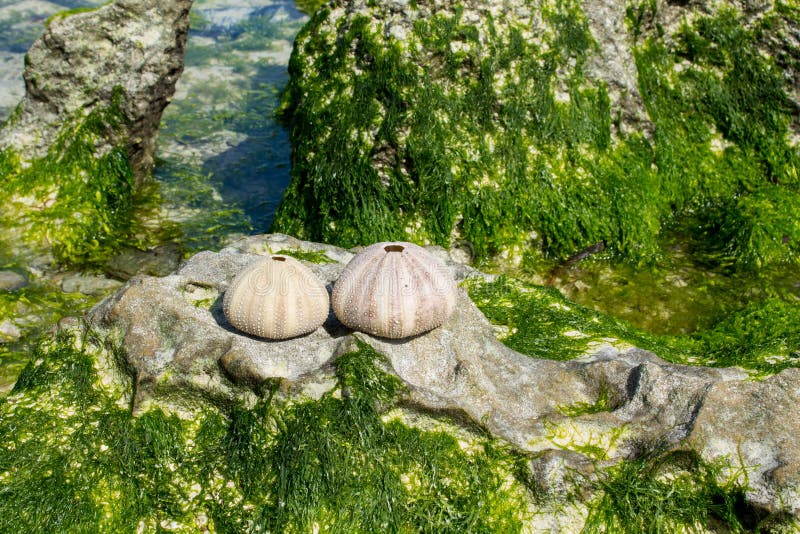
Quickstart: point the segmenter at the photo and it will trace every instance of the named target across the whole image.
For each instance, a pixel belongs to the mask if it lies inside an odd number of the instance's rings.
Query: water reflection
[[[280,92],[288,80],[287,66],[294,37],[307,19],[291,2],[255,2],[233,5],[199,1],[195,3],[187,51],[185,71],[178,84],[174,101],[165,111],[157,156],[156,178],[164,184],[163,193],[167,218],[179,222],[183,231],[185,244],[189,250],[219,247],[228,235],[267,231],[289,179],[290,149],[287,132],[276,122],[274,114],[279,102]]]

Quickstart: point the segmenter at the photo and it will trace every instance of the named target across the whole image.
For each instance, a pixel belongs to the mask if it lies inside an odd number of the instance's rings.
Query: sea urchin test
[[[329,313],[329,299],[327,290],[312,271],[293,258],[276,255],[250,264],[233,280],[225,294],[223,302],[223,312],[229,323],[238,330],[258,337],[270,339],[286,339],[312,332],[324,323]]]
[[[420,334],[442,325],[454,311],[456,301],[457,289],[451,273],[444,264],[424,249],[414,244],[403,242],[383,242],[367,247],[350,261],[334,285],[332,300],[334,312],[341,322],[352,329],[387,338],[403,338]]]

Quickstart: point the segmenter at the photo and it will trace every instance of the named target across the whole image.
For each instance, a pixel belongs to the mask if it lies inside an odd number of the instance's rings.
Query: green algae
[[[578,417],[585,415],[612,411],[619,406],[619,401],[614,398],[613,392],[607,383],[601,383],[599,387],[597,398],[592,402],[579,402],[568,405],[563,405],[558,407],[559,413],[568,417]]]
[[[377,355],[365,346],[340,357],[336,364],[337,389],[316,400],[279,401],[268,383],[255,407],[208,405],[190,419],[182,419],[156,408],[136,417],[116,402],[119,394],[98,379],[92,338],[79,345],[63,333],[33,351],[32,358],[9,397],[0,401],[0,494],[0,530],[22,529],[26,532],[172,530],[191,532],[203,527],[219,531],[308,531],[316,528],[338,531],[400,531],[420,529],[439,532],[517,532],[526,511],[526,489],[511,475],[521,461],[517,455],[489,437],[478,437],[469,452],[462,450],[456,439],[446,433],[416,429],[396,420],[383,421],[381,415],[403,393],[398,379],[381,371]],[[125,359],[118,350],[108,347],[119,361]]]
[[[522,123],[522,116],[553,117],[533,130],[537,141],[548,144],[559,138],[608,144],[594,118],[607,116],[595,109],[609,105],[604,89],[580,89],[577,82],[571,86],[576,106],[560,106],[548,91],[559,65],[581,57],[588,44],[585,25],[574,12],[557,17],[558,37],[576,48],[542,67],[536,59],[535,45],[524,40],[519,30],[511,29],[509,42],[489,43],[492,49],[481,54],[473,44],[479,38],[475,28],[460,23],[458,14],[453,17],[438,16],[416,23],[415,36],[436,60],[435,68],[422,70],[404,57],[415,48],[382,39],[366,17],[355,17],[332,49],[307,37],[327,13],[323,8],[299,36],[290,68],[292,77],[284,99],[283,116],[292,129],[294,178],[280,207],[274,229],[347,246],[409,236],[447,246],[454,227],[472,244],[479,259],[495,253],[522,227],[530,227],[551,190],[553,177],[546,171],[540,186],[531,191],[528,147],[531,140],[522,135],[532,124]],[[513,62],[519,62],[519,77],[531,83],[505,86],[502,106],[493,87],[493,74]],[[448,85],[463,83],[465,68],[479,69],[481,74],[460,93],[449,92]],[[472,44],[472,51],[455,53],[449,47],[453,40]],[[344,78],[338,73],[355,66],[361,74],[354,79]],[[381,178],[372,163],[377,159],[386,161]],[[497,169],[497,161],[508,161],[508,175]],[[358,40],[357,57],[349,57],[353,41]],[[401,142],[397,129],[408,128],[408,136]],[[364,136],[358,132],[376,127],[377,134]],[[312,65],[305,56],[325,55]],[[530,96],[530,86],[539,91]]]
[[[605,472],[599,479],[597,485],[602,490],[599,497],[592,503],[582,533],[618,532],[622,533],[705,532],[712,520],[733,532],[742,532],[756,527],[743,503],[746,488],[737,483],[734,476],[720,482],[720,474],[725,466],[706,463],[693,452],[667,452],[656,449],[645,452],[633,460],[623,462]]]
[[[54,21],[62,19],[76,14],[87,13],[95,11],[104,5],[110,4],[111,0],[99,5],[82,6],[76,7],[55,13],[46,19],[45,26],[49,26]]]
[[[788,145],[787,134],[791,114],[781,69],[760,52],[760,30],[744,27],[737,12],[723,8],[713,16],[697,18],[691,26],[685,24],[676,35],[678,43],[671,49],[659,38],[644,38],[635,50],[641,88],[649,114],[655,125],[656,160],[667,187],[673,190],[672,200],[679,209],[684,205],[706,221],[700,230],[741,267],[759,267],[772,263],[795,263],[799,249],[796,223],[799,153]],[[721,148],[711,148],[714,137],[724,140]]]
[[[772,297],[731,313],[707,329],[684,335],[656,335],[647,333],[622,320],[585,307],[566,299],[555,289],[501,276],[492,283],[472,278],[465,283],[471,298],[491,322],[497,326],[500,340],[513,349],[533,357],[560,360],[573,359],[590,353],[605,343],[623,348],[634,346],[649,350],[666,360],[678,363],[719,367],[739,366],[749,371],[755,377],[762,377],[777,373],[786,368],[800,366],[800,334],[795,327],[800,319],[800,304],[797,300]]]
[[[542,8],[547,31],[535,39],[522,38],[526,27],[490,17],[478,24],[464,23],[461,10],[417,21],[406,43],[386,37],[367,16],[355,16],[330,24],[331,11],[321,7],[298,37],[290,68],[292,78],[284,96],[282,116],[292,132],[293,156],[292,180],[272,228],[305,238],[349,246],[397,238],[448,246],[466,240],[479,260],[549,257],[563,259],[598,242],[634,264],[651,264],[663,254],[659,239],[663,228],[689,215],[702,219],[693,238],[705,240],[741,269],[796,262],[798,251],[797,152],[786,141],[791,113],[781,67],[761,52],[764,28],[747,26],[740,14],[728,8],[695,19],[667,37],[662,27],[650,28],[649,3],[628,10],[641,94],[654,130],[652,137],[637,133],[611,135],[613,120],[605,84],[585,78],[584,66],[596,47],[578,3],[560,2]],[[768,14],[773,22],[791,16],[779,6]],[[382,7],[371,6],[371,15],[381,17]]]
[[[295,3],[300,10],[310,15],[311,15],[321,7],[325,4],[324,0],[296,0]]]
[[[451,432],[408,425],[402,418],[385,416],[405,392],[399,379],[382,371],[382,358],[364,344],[335,361],[336,387],[318,400],[281,398],[276,383],[264,383],[255,406],[207,404],[185,419],[155,408],[135,417],[118,400],[132,392],[130,378],[114,386],[99,377],[97,353],[102,346],[112,364],[124,366],[124,352],[90,334],[79,342],[63,332],[38,346],[10,396],[0,400],[0,494],[0,530],[23,529],[27,532],[167,530],[189,533],[204,528],[214,531],[342,531],[518,532],[523,529],[538,491],[527,470],[527,458],[481,432],[473,433],[468,444]],[[696,531],[712,519],[736,531],[756,526],[743,501],[744,488],[733,475],[726,481],[719,476],[724,466],[704,463],[691,452],[646,452],[599,473],[584,532],[662,532],[681,527]],[[576,446],[583,452],[602,461],[603,451],[599,441]],[[562,447],[574,451],[576,443],[565,443]]]
[[[47,283],[35,282],[33,284],[13,292],[0,291],[0,322],[8,321],[19,329],[21,339],[15,340],[3,339],[0,333],[0,388],[0,396],[10,391],[16,380],[19,373],[29,359],[28,342],[35,339],[44,331],[63,317],[78,315],[98,300],[81,294],[63,292],[57,287]]]
[[[300,249],[282,249],[274,254],[290,256],[296,259],[316,264],[335,263],[324,251],[308,251]]]
[[[134,178],[124,143],[118,139],[127,122],[119,108],[123,93],[118,88],[109,108],[94,110],[86,116],[76,115],[60,131],[55,141],[44,157],[23,164],[11,148],[0,151],[0,176],[4,177],[0,191],[0,200],[7,207],[0,219],[6,241],[13,232],[21,233],[21,241],[36,249],[51,248],[54,257],[60,264],[87,267],[101,266],[122,246],[134,244],[142,245],[145,240],[136,234],[143,229],[134,215],[136,208],[147,212],[147,206],[155,203],[152,190],[145,188],[138,192],[134,192]],[[117,138],[117,144],[100,153],[97,147],[102,139]]]

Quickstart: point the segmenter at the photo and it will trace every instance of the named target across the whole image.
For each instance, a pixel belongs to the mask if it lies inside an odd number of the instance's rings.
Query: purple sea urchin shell
[[[341,322],[350,328],[386,338],[405,338],[426,332],[443,324],[454,311],[456,300],[456,285],[450,272],[445,265],[423,248],[407,242],[384,242],[369,246],[350,261],[335,284],[332,295],[332,301],[334,312]]]

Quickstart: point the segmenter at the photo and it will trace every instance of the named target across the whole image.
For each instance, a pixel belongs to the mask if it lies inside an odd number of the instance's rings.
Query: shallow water
[[[706,264],[686,252],[683,246],[676,244],[657,265],[641,267],[623,263],[612,263],[607,256],[599,255],[559,272],[552,282],[567,297],[585,306],[623,319],[653,334],[686,334],[709,328],[730,314],[764,298],[777,297],[800,303],[800,275],[794,267],[776,266],[756,272],[730,272],[722,266]]]
[[[288,81],[287,67],[294,37],[308,18],[290,1],[253,0],[234,4],[211,0],[195,2],[184,73],[177,86],[174,101],[164,112],[157,152],[156,178],[161,184],[167,218],[180,224],[185,245],[190,251],[216,247],[230,234],[266,232],[288,182],[290,149],[287,132],[277,122],[274,115],[280,92]]]

